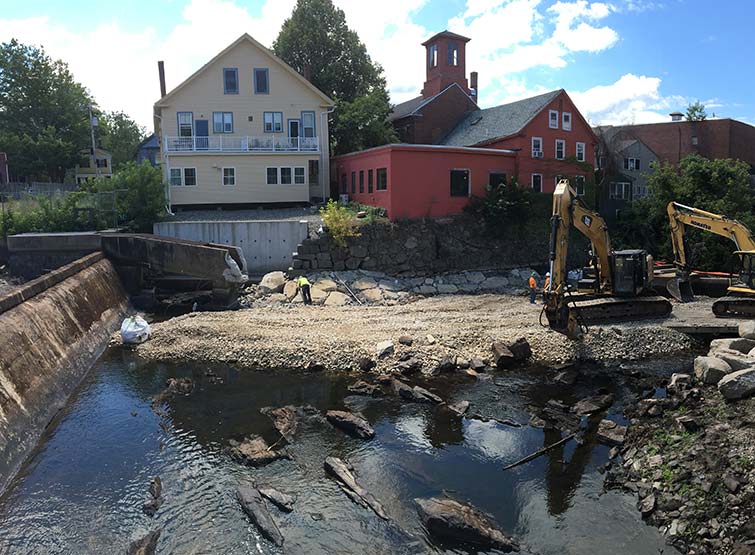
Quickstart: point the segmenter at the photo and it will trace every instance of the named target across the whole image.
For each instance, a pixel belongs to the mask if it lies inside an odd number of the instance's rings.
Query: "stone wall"
[[[506,270],[514,268],[530,267],[545,271],[549,257],[549,235],[546,220],[533,225],[525,225],[505,237],[493,238],[480,225],[466,217],[457,218],[402,221],[392,224],[380,222],[361,226],[361,237],[350,239],[346,248],[338,247],[327,232],[307,239],[298,246],[289,272],[294,275],[315,270],[358,270],[379,271],[390,275],[405,276],[431,275],[462,270]],[[575,245],[571,254],[579,255],[584,249]]]

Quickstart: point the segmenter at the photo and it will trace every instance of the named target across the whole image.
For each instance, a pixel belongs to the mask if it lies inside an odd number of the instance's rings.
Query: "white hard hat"
[[[551,273],[550,275],[550,272],[547,272],[546,275],[546,277],[550,277]]]

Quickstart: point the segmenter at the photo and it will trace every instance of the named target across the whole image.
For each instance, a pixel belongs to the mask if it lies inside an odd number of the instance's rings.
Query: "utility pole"
[[[96,156],[96,147],[95,140],[94,127],[98,125],[96,119],[93,115],[92,108],[90,104],[89,109],[89,119],[91,139],[92,144],[91,151],[92,160],[95,165],[95,172],[96,178],[99,178],[100,174]]]

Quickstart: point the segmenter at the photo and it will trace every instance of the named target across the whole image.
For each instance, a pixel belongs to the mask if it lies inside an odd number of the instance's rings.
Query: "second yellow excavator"
[[[725,237],[734,242],[737,250],[733,253],[740,258],[740,272],[730,283],[727,296],[715,300],[712,307],[714,315],[722,317],[755,317],[755,241],[749,228],[739,221],[729,219],[724,216],[671,201],[667,207],[670,224],[672,243],[677,271],[677,277],[667,284],[667,289],[672,296],[681,302],[689,302],[694,298],[690,280],[690,269],[684,239],[685,227],[688,226]]]
[[[604,219],[597,213],[588,209],[582,202],[567,180],[560,180],[554,192],[550,244],[550,263],[551,283],[544,295],[546,302],[544,310],[550,327],[574,339],[581,337],[585,325],[590,323],[640,319],[667,316],[671,311],[671,303],[663,297],[655,295],[651,287],[654,266],[652,258],[646,251],[637,249],[613,251]],[[591,265],[583,270],[583,279],[579,280],[576,291],[570,289],[567,280],[567,258],[570,232],[572,225],[588,238],[592,246],[593,259]]]

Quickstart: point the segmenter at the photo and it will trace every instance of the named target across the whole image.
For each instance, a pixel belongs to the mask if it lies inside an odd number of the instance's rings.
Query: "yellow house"
[[[112,156],[110,152],[97,148],[92,156],[92,149],[85,149],[80,152],[83,161],[75,167],[75,178],[77,185],[91,178],[101,177],[108,178],[112,178]]]
[[[308,202],[314,198],[328,197],[329,169],[328,110],[334,105],[332,100],[248,34],[244,34],[173,90],[165,94],[161,67],[161,88],[164,96],[154,105],[155,127],[160,143],[162,164],[167,184],[169,206],[183,206]]]

